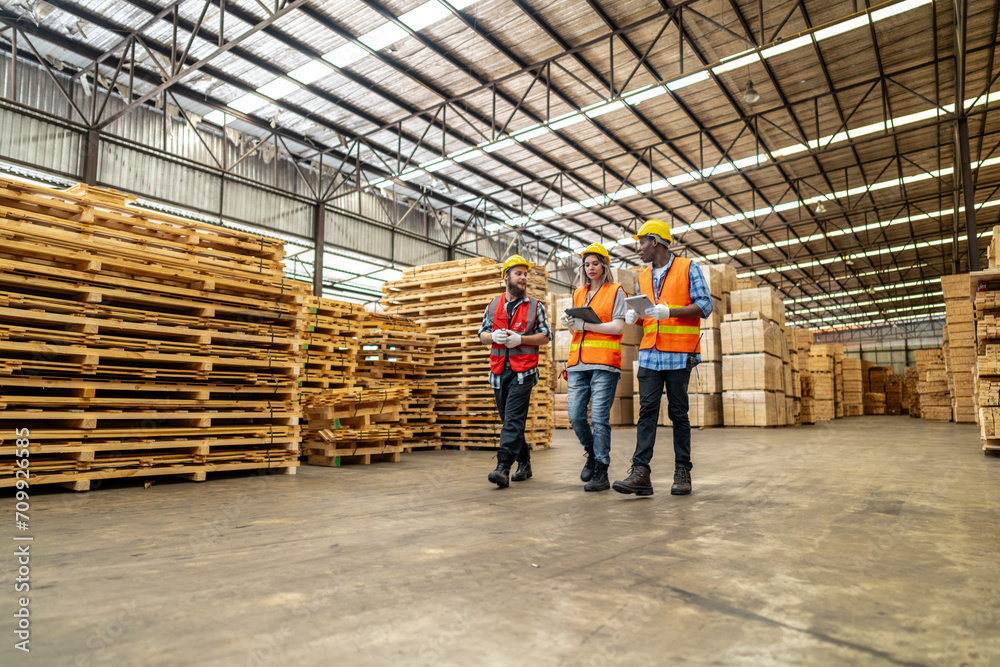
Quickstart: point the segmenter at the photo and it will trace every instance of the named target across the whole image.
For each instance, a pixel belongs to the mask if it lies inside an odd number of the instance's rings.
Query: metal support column
[[[958,251],[959,247],[958,241],[961,224],[961,210],[964,206],[964,214],[967,243],[969,271],[979,271],[979,256],[975,214],[975,184],[972,176],[968,124],[968,118],[964,107],[965,93],[966,59],[967,7],[968,0],[953,0],[955,71],[954,101],[956,118],[954,130],[954,167],[953,182],[955,186],[953,200],[954,205],[953,224],[953,274],[959,273]]]
[[[975,187],[971,167],[971,156],[968,126],[968,118],[963,114],[957,122],[959,158],[962,164],[962,187],[964,198],[964,214],[968,247],[969,263],[968,270],[972,272],[980,271],[975,202]]]
[[[92,129],[87,132],[87,136],[83,169],[84,183],[90,186],[97,185],[98,165],[98,161],[100,145],[100,134],[98,130]]]
[[[313,294],[318,297],[322,297],[323,275],[323,259],[325,247],[325,201],[320,201],[315,204],[314,213],[314,230],[313,237],[314,247],[313,270],[314,274],[313,279]]]

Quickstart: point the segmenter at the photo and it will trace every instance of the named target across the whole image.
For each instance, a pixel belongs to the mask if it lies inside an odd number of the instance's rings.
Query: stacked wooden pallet
[[[330,396],[327,400],[313,401],[312,406],[304,408],[307,423],[304,435],[308,464],[339,467],[343,463],[352,462],[368,464],[374,461],[399,461],[405,446],[412,434],[400,421],[402,402],[409,397],[409,389],[405,388],[357,389],[349,393]]]
[[[809,368],[809,352],[813,342],[814,335],[811,329],[789,329],[789,339],[790,354],[795,360],[792,377],[793,387],[793,404],[795,423],[800,424],[810,424],[815,423],[814,399]],[[805,387],[808,383],[808,393]]]
[[[905,370],[904,379],[903,402],[903,409],[905,413],[912,417],[920,417],[919,404],[919,393],[917,392],[918,372],[916,366],[908,366]]]
[[[976,288],[974,305],[976,313],[977,358],[975,379],[977,394],[978,414],[982,444],[985,452],[994,454],[1000,451],[1000,270],[992,268],[986,271],[971,274],[970,285]],[[995,232],[992,250],[998,236]]]
[[[867,415],[882,415],[886,414],[886,396],[884,392],[871,392],[863,394],[863,401],[864,413]]]
[[[845,357],[842,361],[844,416],[860,416],[865,414],[863,398],[864,394],[862,374],[862,364],[860,358]]]
[[[808,367],[811,377],[811,383],[813,402],[813,416],[816,421],[827,421],[835,418],[834,385],[834,371],[835,367],[834,358],[834,346],[830,344],[813,344],[809,350]]]
[[[549,325],[553,335],[553,340],[549,347],[553,362],[553,428],[567,429],[571,428],[568,416],[568,383],[563,374],[567,366],[572,332],[564,328],[560,321],[560,315],[568,308],[573,307],[573,300],[571,295],[551,293],[548,304]]]
[[[303,402],[307,419],[304,431],[305,449],[311,465],[336,466],[350,462],[368,463],[379,460],[398,461],[401,452],[419,448],[440,448],[439,428],[435,423],[433,392],[437,386],[425,378],[426,369],[432,365],[436,336],[429,335],[417,324],[405,318],[364,312],[359,306],[327,299],[310,298],[307,319],[309,329],[304,366],[310,374],[304,380]]]
[[[31,484],[56,483],[83,490],[95,480],[177,474],[199,481],[215,471],[269,468],[291,473],[298,464],[301,309],[306,293],[284,277],[281,242],[137,208],[131,198],[114,191],[78,186],[65,191],[0,179],[0,370],[3,410],[0,429],[30,431]],[[0,445],[0,486],[14,486],[13,439]]]
[[[406,451],[441,448],[441,427],[437,424],[436,401],[437,383],[427,378],[428,370],[433,367],[438,336],[427,333],[425,328],[408,318],[381,313],[375,314],[368,313],[362,321],[360,330],[361,358],[358,370],[358,382],[367,389],[394,388],[408,389],[409,395],[402,402],[399,415],[400,425],[411,434],[404,446]]]
[[[885,414],[890,415],[902,415],[903,376],[891,373],[886,376],[885,385]]]
[[[310,295],[306,299],[302,316],[305,329],[302,338],[302,371],[300,375],[300,385],[303,404],[308,407],[320,401],[329,401],[332,397],[350,394],[354,389],[357,378],[358,356],[358,329],[365,314],[362,307],[358,305]]]
[[[975,326],[972,302],[970,298],[970,282],[969,273],[956,275],[942,276],[941,281],[946,310],[946,322],[943,334],[947,342],[944,348],[945,362],[948,375],[948,383],[952,401],[953,419],[957,422],[972,423],[976,421],[973,405],[973,378],[976,359],[976,347]]]
[[[463,448],[498,448],[501,424],[498,419],[492,391],[488,383],[490,349],[479,341],[478,334],[485,310],[493,298],[503,293],[503,283],[500,277],[500,264],[484,257],[415,267],[406,270],[400,280],[384,283],[383,302],[388,312],[411,318],[438,337],[434,366],[428,370],[428,378],[437,383],[436,408],[442,443]],[[528,443],[535,449],[546,448],[551,444],[552,427],[551,423],[552,403],[550,386],[551,358],[545,348],[540,351],[539,382],[532,394],[525,434]],[[548,295],[547,276],[544,267],[535,265],[529,273],[528,294],[546,304]]]
[[[921,418],[926,421],[951,421],[952,416],[951,399],[947,381],[947,372],[941,348],[935,348],[915,351],[915,355],[919,374],[917,389],[919,396]]]
[[[876,414],[885,414],[884,408],[885,402],[885,391],[886,379],[889,369],[877,366],[873,366],[868,370],[869,389],[865,394],[865,414],[871,415]],[[878,407],[880,411],[876,412],[871,411],[874,407]]]

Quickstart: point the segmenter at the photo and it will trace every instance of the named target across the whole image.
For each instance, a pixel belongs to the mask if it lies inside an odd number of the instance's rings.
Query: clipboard
[[[641,314],[643,314],[648,309],[653,307],[654,305],[646,295],[639,295],[634,297],[627,297],[625,300],[629,308]]]
[[[580,319],[587,323],[598,324],[603,323],[594,310],[591,307],[567,308],[564,312],[569,316]]]

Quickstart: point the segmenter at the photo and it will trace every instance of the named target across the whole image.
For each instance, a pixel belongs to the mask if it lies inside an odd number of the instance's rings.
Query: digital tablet
[[[642,314],[648,309],[653,307],[654,305],[647,296],[643,295],[632,297],[627,297],[625,300],[627,305],[633,310],[641,314]]]
[[[594,310],[591,307],[567,308],[565,311],[569,316],[580,319],[587,323],[597,324],[601,324],[602,322]]]

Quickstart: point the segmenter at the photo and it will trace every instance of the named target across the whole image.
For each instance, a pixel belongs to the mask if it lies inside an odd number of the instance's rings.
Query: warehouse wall
[[[167,204],[308,239],[312,238],[315,195],[300,173],[315,180],[320,169],[298,168],[276,150],[269,160],[259,151],[244,158],[247,149],[238,133],[222,134],[208,129],[195,131],[186,120],[175,118],[166,123],[162,111],[143,106],[109,125],[102,136],[98,160],[98,184]],[[0,99],[0,160],[25,166],[73,180],[82,180],[86,137],[82,121],[47,74],[37,66],[19,62],[17,102],[46,112],[38,114]],[[371,193],[354,192],[327,205],[327,242],[334,246],[407,266],[448,260],[447,237],[435,220],[419,206],[412,207]],[[86,113],[92,102],[79,85],[70,83],[69,76],[56,74],[79,108]],[[0,95],[13,97],[9,84],[9,55],[0,54]],[[124,107],[124,101],[114,93],[107,103],[106,116]],[[474,256],[478,250],[490,251],[490,245],[479,243],[457,254]],[[227,165],[240,162],[227,174],[215,160]],[[324,189],[334,175],[325,171],[321,185]],[[403,218],[394,230],[392,216]],[[97,99],[104,104],[103,90]]]

